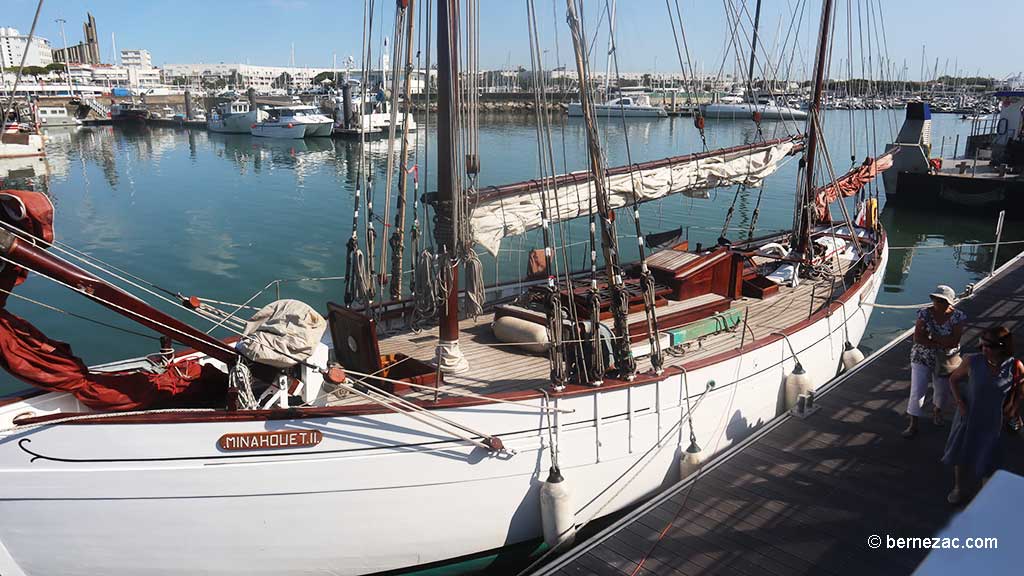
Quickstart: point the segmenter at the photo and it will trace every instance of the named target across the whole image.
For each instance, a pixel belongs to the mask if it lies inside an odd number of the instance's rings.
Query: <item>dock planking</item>
[[[805,419],[780,417],[709,465],[695,477],[682,482],[540,570],[537,575],[603,574],[614,575],[681,576],[721,574],[757,575],[821,574],[841,576],[859,574],[910,574],[927,554],[927,550],[886,550],[884,538],[935,536],[959,510],[944,501],[951,486],[951,470],[940,462],[949,429],[950,413],[941,429],[925,420],[917,437],[907,441],[899,434],[905,425],[905,409],[909,391],[909,337],[903,339],[828,388],[818,398],[819,411]],[[963,342],[965,353],[975,352],[981,329],[1001,323],[1019,335],[1024,327],[1024,257],[1016,258],[959,307],[969,315]],[[1002,468],[1024,475],[1024,437],[1008,433]],[[870,535],[880,535],[884,544],[877,550],[867,546]],[[1016,342],[1018,358],[1024,350],[1022,333]]]

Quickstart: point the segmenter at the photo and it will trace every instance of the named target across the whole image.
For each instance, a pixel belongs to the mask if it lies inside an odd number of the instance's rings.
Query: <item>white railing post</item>
[[[990,276],[994,274],[997,264],[997,259],[1005,215],[1005,210],[1001,210],[998,217],[995,242],[990,272]]]

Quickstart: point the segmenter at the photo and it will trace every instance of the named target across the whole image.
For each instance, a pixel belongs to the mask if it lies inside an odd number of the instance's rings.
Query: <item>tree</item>
[[[26,75],[36,76],[45,75],[49,72],[46,67],[32,66],[25,66],[23,70],[23,74]]]
[[[312,83],[314,86],[318,86],[324,82],[325,80],[331,82],[333,85],[335,72],[331,71],[325,71],[318,74],[312,79]]]
[[[55,62],[46,66],[45,69],[49,71],[55,71],[59,73],[65,73],[65,64],[60,62]]]
[[[292,77],[286,72],[284,72],[274,80],[271,84],[272,88],[280,89],[284,89],[289,87],[292,82]]]

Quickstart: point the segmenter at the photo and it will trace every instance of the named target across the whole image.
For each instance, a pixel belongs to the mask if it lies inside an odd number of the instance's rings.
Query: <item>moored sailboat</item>
[[[0,523],[0,572],[14,574],[301,574],[327,570],[342,574],[365,574],[443,562],[541,538],[545,525],[542,498],[559,477],[569,501],[553,524],[572,527],[632,504],[677,475],[681,452],[699,443],[709,455],[725,447],[737,425],[752,427],[776,415],[802,388],[785,385],[797,368],[819,385],[836,373],[846,344],[857,345],[864,331],[887,257],[884,232],[870,221],[836,223],[814,201],[837,190],[816,184],[813,167],[818,134],[812,123],[807,139],[790,139],[626,169],[619,176],[647,170],[644,179],[676,181],[650,197],[740,183],[756,186],[788,152],[810,155],[801,183],[793,232],[693,249],[679,243],[611,273],[590,298],[588,273],[542,277],[534,296],[556,296],[558,313],[579,306],[578,322],[545,328],[551,318],[518,293],[524,282],[492,287],[477,319],[459,319],[457,279],[465,236],[458,121],[457,13],[451,0],[438,2],[439,74],[437,246],[439,335],[406,329],[403,317],[415,314],[410,301],[367,302],[364,307],[328,305],[326,317],[290,302],[274,302],[242,329],[230,310],[221,317],[200,300],[186,299],[191,310],[243,332],[238,343],[220,341],[141,302],[75,265],[73,253],[51,236],[52,207],[40,196],[9,192],[0,248],[11,290],[22,272],[48,277],[192,349],[88,369],[70,359],[70,352],[3,309],[0,335],[9,368],[45,390],[2,402],[0,415],[0,514],[19,521]],[[618,196],[633,207],[643,199],[609,175],[599,159],[588,172],[543,179],[538,191],[526,182],[478,198],[508,205],[539,197],[520,225],[524,229],[574,217],[547,203],[570,187],[604,207],[575,211],[608,222]],[[550,340],[517,343],[541,347],[541,353],[523,353],[495,327],[502,318],[518,319]],[[483,246],[492,235],[482,223],[470,234]],[[552,531],[551,544],[570,539],[570,527]],[[625,366],[627,358],[652,360],[651,369]],[[832,2],[825,2],[821,34],[826,37]],[[552,351],[563,352],[556,379],[552,369]],[[284,328],[292,345],[267,337]],[[380,338],[378,326],[396,331]]]

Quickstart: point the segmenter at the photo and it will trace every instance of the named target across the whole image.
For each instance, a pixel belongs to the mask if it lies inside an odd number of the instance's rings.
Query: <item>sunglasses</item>
[[[982,339],[980,343],[980,347],[985,348],[992,348],[1000,346],[1000,343],[993,342]]]

